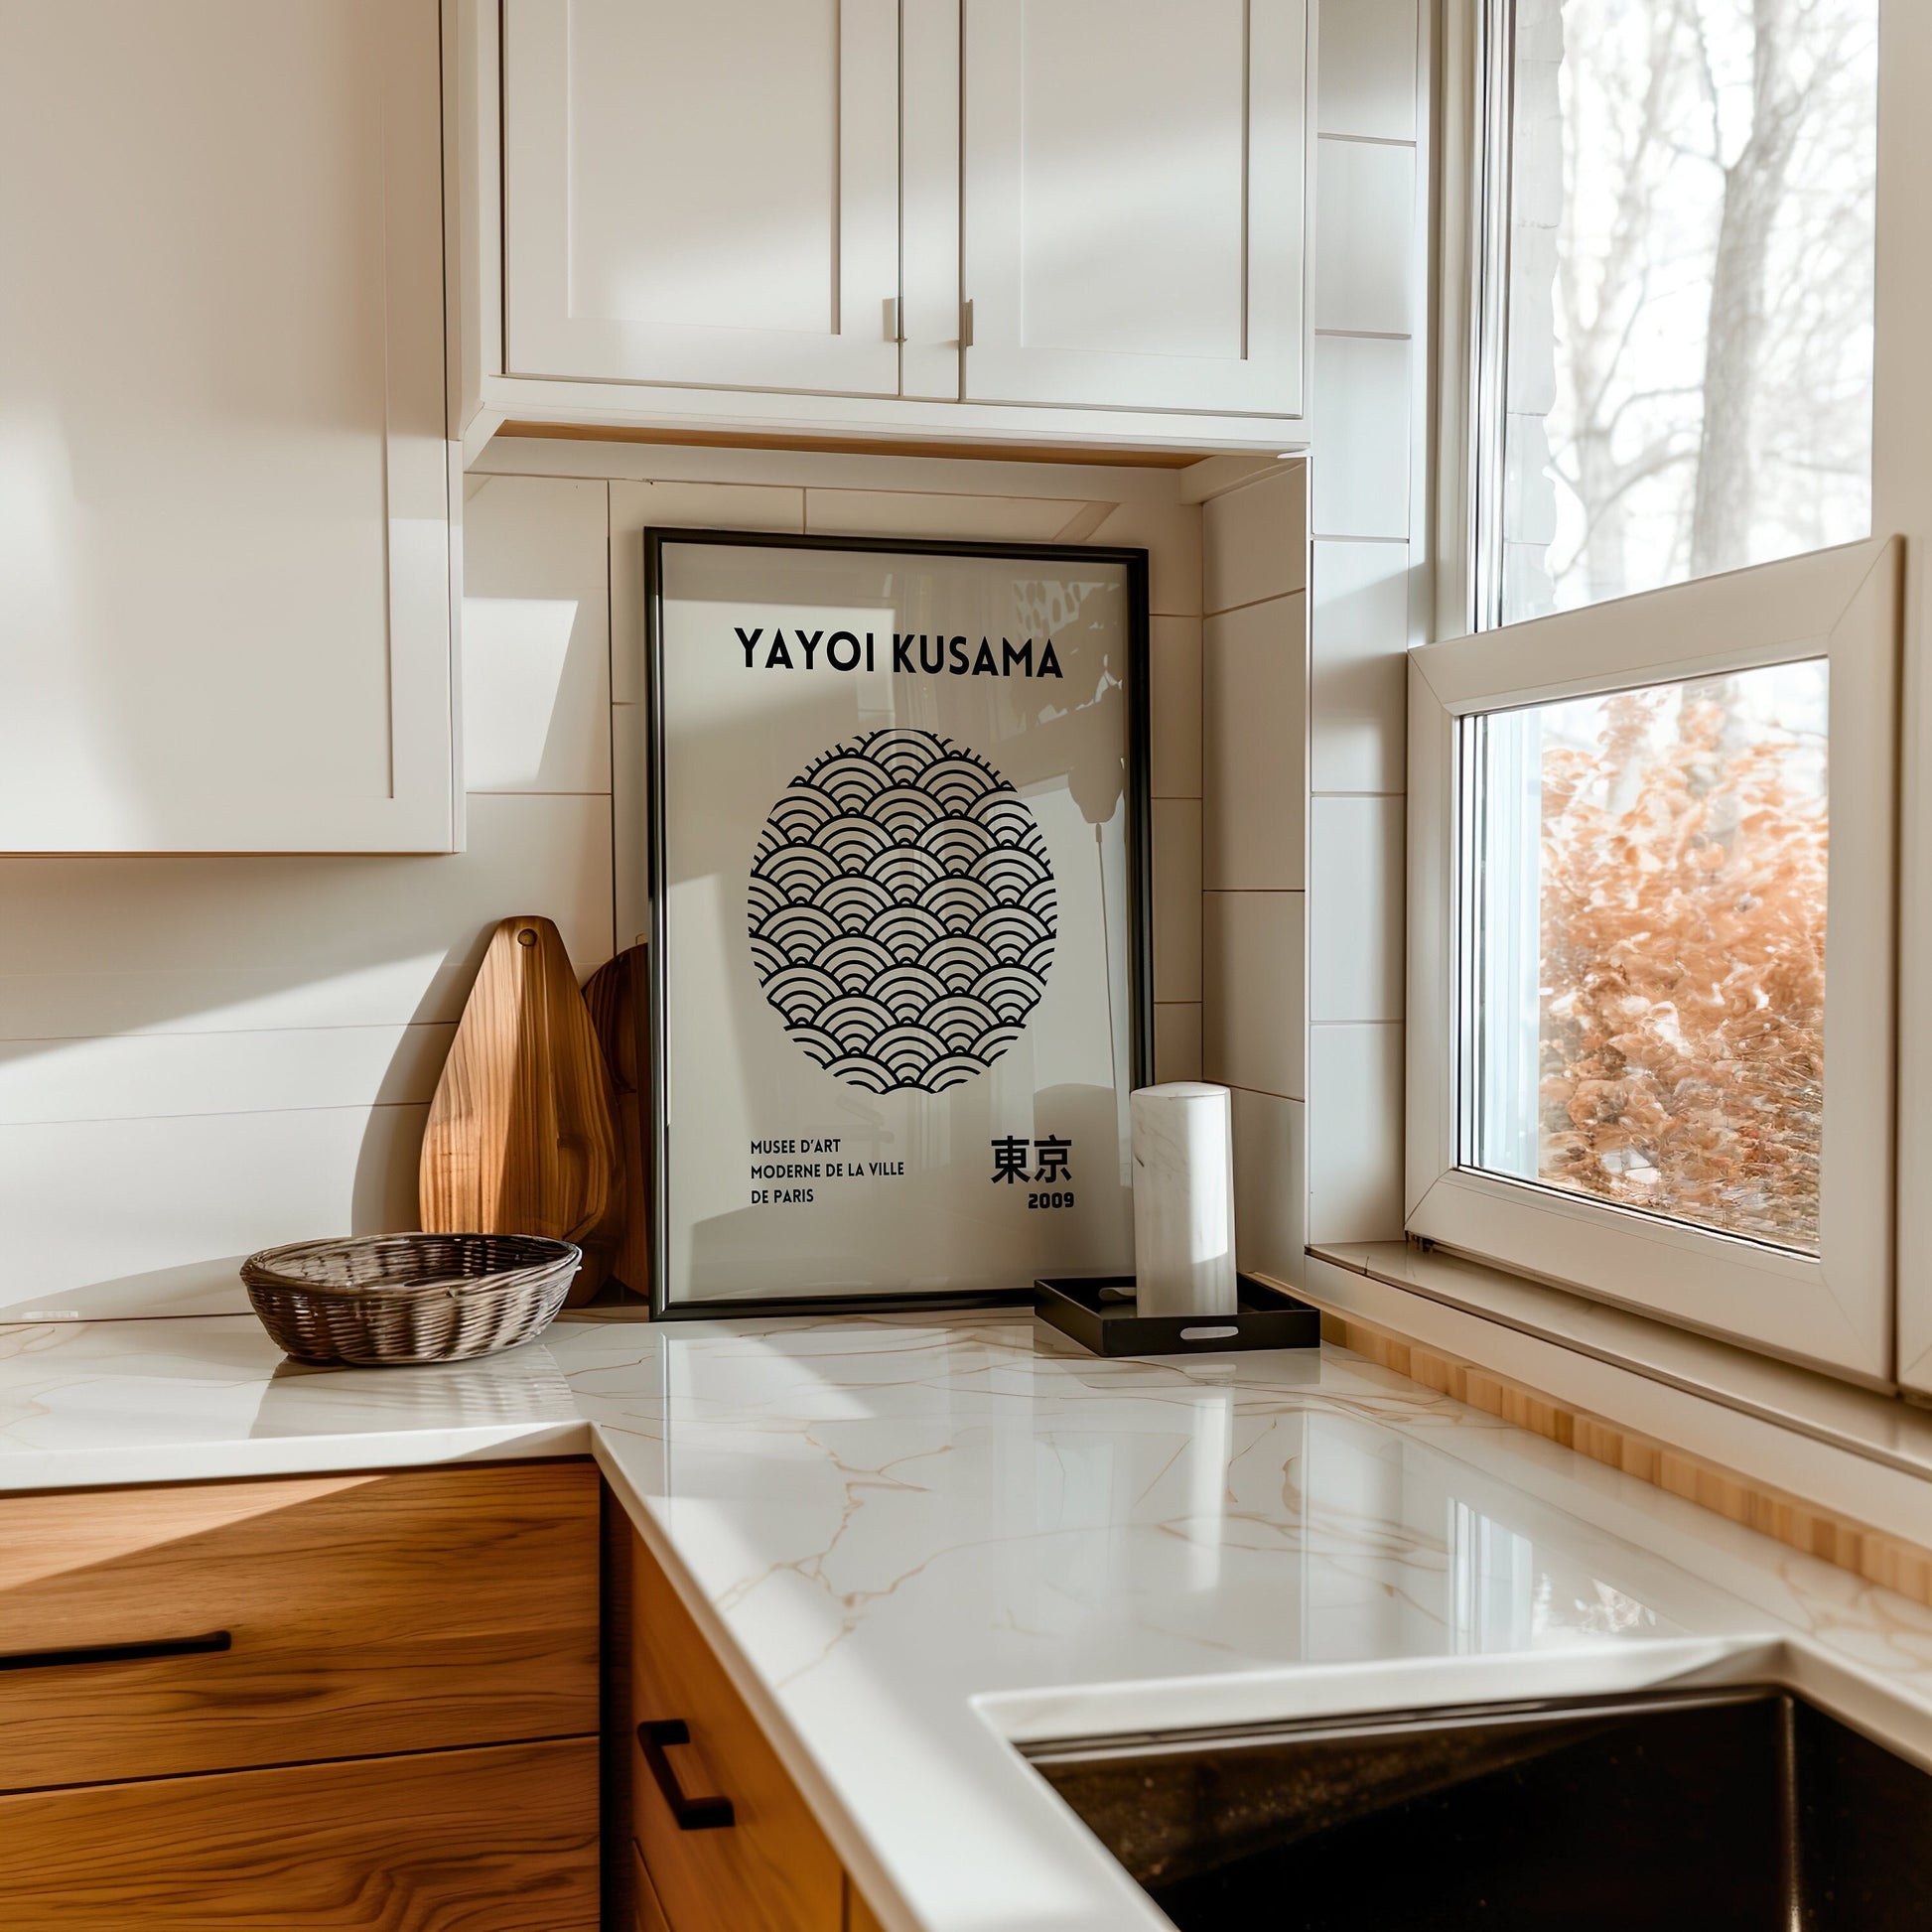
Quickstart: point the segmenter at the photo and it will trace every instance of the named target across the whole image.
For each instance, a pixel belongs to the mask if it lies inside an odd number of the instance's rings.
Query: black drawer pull
[[[690,1744],[689,1726],[684,1720],[648,1721],[637,1725],[637,1736],[644,1760],[680,1831],[692,1831],[725,1828],[735,1825],[735,1811],[731,1799],[721,1796],[692,1797],[684,1792],[667,1754],[668,1748]]]
[[[224,1629],[194,1636],[6,1653],[0,1653],[0,1671],[18,1671],[156,1659],[224,1652],[233,1647],[230,1633]]]

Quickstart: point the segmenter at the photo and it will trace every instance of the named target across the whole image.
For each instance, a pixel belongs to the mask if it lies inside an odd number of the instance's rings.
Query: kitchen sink
[[[1464,1709],[1029,1746],[1028,1757],[1182,1932],[1922,1932],[1932,1925],[1932,1777],[1785,1689],[1747,1687]]]

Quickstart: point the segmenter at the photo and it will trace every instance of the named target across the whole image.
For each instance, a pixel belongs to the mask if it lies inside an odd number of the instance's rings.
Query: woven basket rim
[[[284,1244],[250,1254],[238,1270],[250,1291],[278,1292],[341,1302],[393,1300],[408,1295],[460,1297],[477,1294],[491,1294],[534,1285],[565,1267],[574,1272],[584,1256],[578,1245],[550,1237],[459,1230],[413,1237],[426,1240],[465,1238],[515,1242],[533,1251],[530,1259],[516,1266],[470,1277],[440,1276],[420,1282],[398,1281],[358,1285],[322,1283],[283,1272],[283,1263],[313,1255],[396,1245],[406,1247],[412,1238],[409,1233],[356,1237],[339,1237]]]

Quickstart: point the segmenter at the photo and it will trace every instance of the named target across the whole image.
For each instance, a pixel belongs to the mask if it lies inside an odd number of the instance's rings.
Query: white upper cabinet
[[[505,361],[509,374],[886,395],[898,392],[898,1],[887,0],[507,0],[503,20]]]
[[[1161,444],[1276,443],[1304,404],[1308,0],[453,0],[464,100],[462,291],[468,327],[460,417],[473,448],[505,421]]]
[[[453,844],[450,474],[446,416],[439,9],[429,0],[0,0],[0,849],[12,851],[442,851]]]
[[[973,304],[964,392],[970,400],[1279,415],[1299,414],[1302,399],[1306,48],[1305,0],[964,0],[963,293]]]

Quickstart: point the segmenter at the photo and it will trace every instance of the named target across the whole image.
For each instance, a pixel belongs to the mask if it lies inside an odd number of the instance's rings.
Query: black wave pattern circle
[[[979,1076],[1011,1047],[1044,991],[1056,934],[1056,895],[1045,843],[1034,816],[1011,783],[979,755],[932,732],[889,727],[833,747],[795,778],[779,798],[757,842],[751,877],[748,920],[753,957],[764,994],[794,1040],[815,1062],[843,1081],[879,1094],[907,1088],[937,1094]]]

